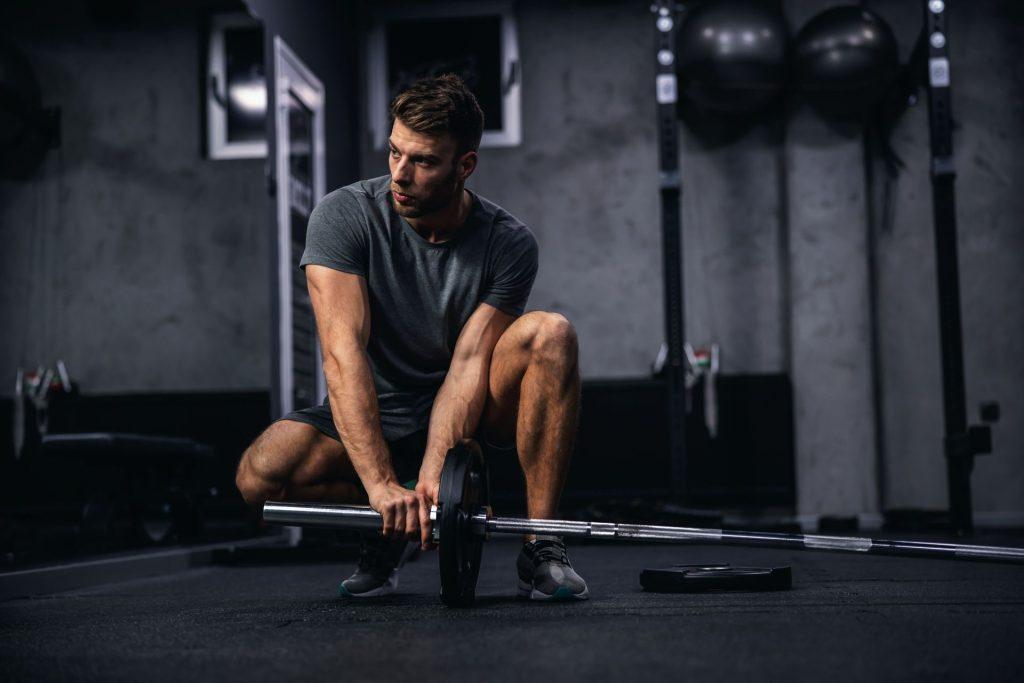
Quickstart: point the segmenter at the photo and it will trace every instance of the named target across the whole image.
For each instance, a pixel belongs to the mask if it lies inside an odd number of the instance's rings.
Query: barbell
[[[581,521],[495,517],[490,509],[487,474],[480,446],[467,438],[448,451],[442,470],[437,502],[431,509],[432,538],[438,544],[442,603],[451,606],[468,606],[473,603],[484,541],[491,534],[537,534],[612,540],[696,542],[820,551],[833,551],[898,556],[925,557],[1024,564],[1024,548],[835,536],[775,533],[702,528]],[[265,502],[262,515],[267,522],[297,526],[314,526],[347,529],[381,530],[383,517],[370,507],[336,504]]]

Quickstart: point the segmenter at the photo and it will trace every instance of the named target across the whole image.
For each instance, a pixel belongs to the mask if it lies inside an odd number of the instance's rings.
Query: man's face
[[[397,214],[407,218],[416,218],[430,214],[449,205],[461,189],[456,141],[450,136],[435,137],[415,132],[396,119],[389,140],[389,163],[393,204]]]

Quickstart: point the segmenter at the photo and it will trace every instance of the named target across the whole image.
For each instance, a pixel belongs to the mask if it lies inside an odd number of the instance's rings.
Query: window
[[[368,118],[375,148],[383,150],[388,132],[388,106],[395,95],[418,78],[452,72],[461,76],[476,96],[484,112],[485,124],[481,147],[500,147],[515,146],[521,144],[520,91],[520,73],[516,27],[510,2],[478,2],[474,3],[451,3],[379,10],[373,15],[368,44]]]
[[[206,120],[206,149],[210,159],[258,158],[267,156],[266,123],[267,96],[263,54],[263,31],[260,23],[245,13],[222,13],[211,15],[205,80]]]

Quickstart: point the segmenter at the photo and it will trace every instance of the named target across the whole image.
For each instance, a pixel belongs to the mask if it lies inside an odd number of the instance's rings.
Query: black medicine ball
[[[793,53],[793,81],[814,109],[827,118],[843,121],[863,120],[873,111],[897,76],[899,65],[896,40],[889,26],[876,14],[857,6],[844,6],[829,9],[813,17],[796,36]]]
[[[750,114],[767,108],[779,97],[785,86],[788,73],[787,58],[789,35],[785,21],[776,3],[763,0],[707,0],[687,12],[677,34],[677,71],[682,97],[682,107],[696,107],[704,112],[731,115]]]

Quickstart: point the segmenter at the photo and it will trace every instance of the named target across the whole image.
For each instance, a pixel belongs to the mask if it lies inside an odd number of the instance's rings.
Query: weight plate
[[[726,563],[712,565],[678,565],[667,568],[643,570],[640,576],[640,583],[644,590],[651,592],[698,592],[715,590],[726,591],[761,591],[786,590],[792,588],[792,575],[790,566],[772,567],[732,567]]]
[[[468,438],[447,452],[441,475],[437,505],[438,544],[442,602],[449,606],[469,606],[474,602],[484,537],[476,533],[472,526],[472,514],[487,505],[489,493],[487,475],[480,446]]]

